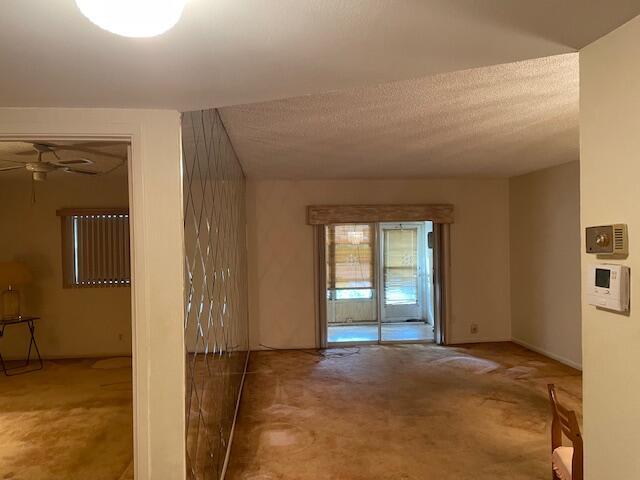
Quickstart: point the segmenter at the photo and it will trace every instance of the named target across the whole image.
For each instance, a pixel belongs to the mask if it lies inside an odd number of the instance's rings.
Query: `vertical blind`
[[[58,211],[62,228],[63,283],[65,287],[107,287],[126,286],[130,284],[129,211],[125,208],[112,208],[110,209],[66,209]]]

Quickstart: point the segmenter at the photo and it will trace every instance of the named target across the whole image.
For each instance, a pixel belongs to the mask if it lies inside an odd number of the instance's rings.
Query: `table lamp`
[[[2,294],[3,318],[14,318],[20,316],[20,294],[16,287],[30,282],[32,278],[30,273],[26,266],[18,262],[0,262],[0,289],[6,289]]]

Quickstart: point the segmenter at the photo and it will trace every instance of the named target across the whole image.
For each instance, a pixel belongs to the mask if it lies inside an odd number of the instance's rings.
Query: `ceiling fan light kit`
[[[83,15],[96,25],[105,30],[115,34],[127,37],[135,37],[140,38],[157,36],[171,29],[179,21],[187,0],[76,0],[76,4]]]
[[[34,181],[45,181],[47,178],[47,173],[48,173],[57,169],[57,167],[52,164],[45,162],[40,163],[36,162],[30,162],[25,165],[26,170],[32,173],[32,177]]]
[[[43,172],[35,171],[32,173],[32,177],[34,181],[45,181],[47,177],[47,172]]]

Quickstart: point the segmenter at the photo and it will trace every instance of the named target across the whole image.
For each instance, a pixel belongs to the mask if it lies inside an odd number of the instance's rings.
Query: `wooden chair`
[[[567,409],[558,403],[554,384],[549,384],[548,389],[553,417],[551,432],[552,470],[552,480],[584,480],[583,471],[583,442],[577,418],[575,412]],[[571,441],[572,447],[563,446],[563,434]]]

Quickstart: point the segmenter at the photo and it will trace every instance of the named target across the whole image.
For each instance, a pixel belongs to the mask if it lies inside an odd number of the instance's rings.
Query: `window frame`
[[[62,274],[62,285],[64,289],[93,288],[114,288],[131,287],[132,280],[131,267],[131,231],[129,208],[125,207],[108,207],[104,208],[65,208],[57,210],[56,214],[60,217],[61,227],[61,252]],[[74,231],[74,223],[72,219],[79,217],[122,216],[127,216],[125,236],[122,240],[126,242],[125,253],[124,268],[127,274],[125,281],[101,282],[79,282],[76,266],[78,262],[78,256],[76,240],[72,238]]]

